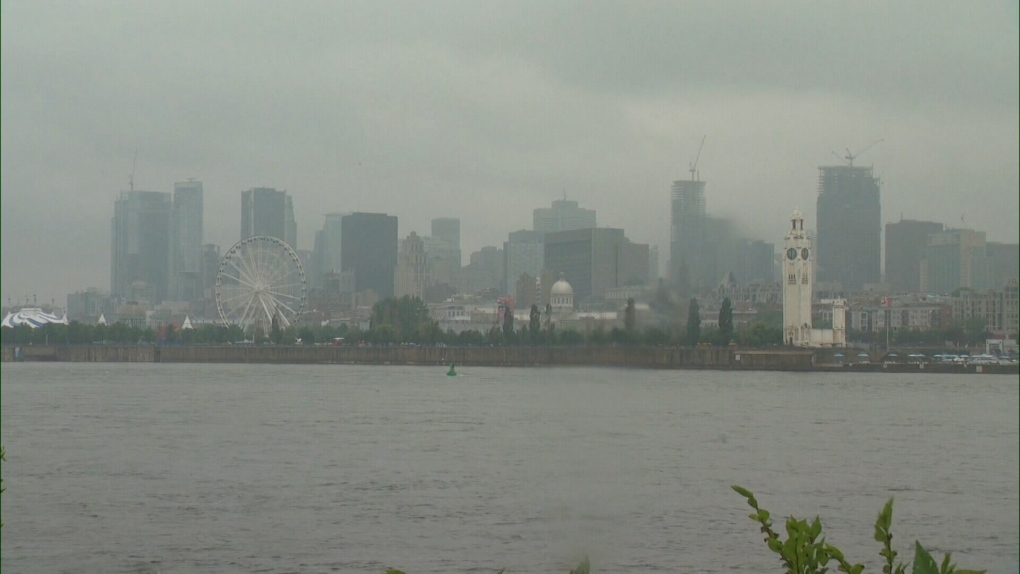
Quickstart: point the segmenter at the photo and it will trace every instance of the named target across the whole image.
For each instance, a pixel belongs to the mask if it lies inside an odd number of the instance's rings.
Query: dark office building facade
[[[274,237],[285,242],[294,250],[298,250],[296,226],[294,215],[292,198],[287,192],[269,188],[255,188],[242,192],[241,235],[242,240],[257,236],[265,236]]]
[[[819,177],[817,207],[817,268],[818,280],[824,282],[839,282],[845,290],[859,290],[867,283],[879,283],[881,279],[881,214],[879,181],[873,174],[872,168],[851,166],[829,166],[819,168]]]
[[[921,261],[925,258],[929,235],[943,232],[944,224],[935,222],[912,220],[901,220],[897,222],[887,223],[885,227],[885,281],[894,293],[912,293],[921,291]]]
[[[354,292],[361,292],[371,289],[381,298],[394,296],[394,279],[398,253],[398,217],[374,213],[355,213],[342,216],[341,229],[341,272],[351,276]]]

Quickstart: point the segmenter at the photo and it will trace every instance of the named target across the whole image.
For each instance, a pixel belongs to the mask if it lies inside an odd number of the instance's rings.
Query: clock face
[[[794,248],[789,248],[787,251],[787,256],[789,260],[793,260],[796,259],[797,254],[797,250]]]
[[[802,248],[801,253],[802,259],[807,260],[809,257],[809,249],[807,248]]]

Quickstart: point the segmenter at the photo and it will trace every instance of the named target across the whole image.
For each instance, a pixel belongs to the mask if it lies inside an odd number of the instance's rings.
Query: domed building
[[[574,292],[572,286],[566,280],[562,273],[560,279],[553,284],[550,291],[550,303],[554,311],[572,311],[574,308]]]

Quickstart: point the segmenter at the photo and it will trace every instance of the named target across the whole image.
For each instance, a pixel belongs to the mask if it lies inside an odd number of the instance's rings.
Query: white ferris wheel
[[[215,295],[218,312],[225,325],[238,325],[246,332],[269,334],[275,320],[280,329],[286,329],[292,325],[304,309],[307,289],[305,273],[298,256],[284,241],[274,237],[257,236],[240,241],[228,250],[221,261],[217,275]]]

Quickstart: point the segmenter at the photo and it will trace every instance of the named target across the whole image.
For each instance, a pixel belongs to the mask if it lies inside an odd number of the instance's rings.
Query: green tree
[[[583,334],[573,329],[568,329],[559,334],[559,339],[560,343],[566,346],[578,346],[584,344],[585,339]]]
[[[423,334],[428,332],[426,328],[430,320],[427,305],[417,297],[404,296],[398,299],[388,298],[376,303],[373,307],[370,323],[370,330],[378,326],[386,325],[393,329],[397,342],[420,342]]]
[[[631,334],[635,332],[636,324],[636,315],[635,302],[633,298],[628,298],[626,304],[624,318],[625,330]]]
[[[529,331],[533,342],[536,342],[541,328],[540,313],[537,304],[533,304],[530,309],[529,322]]]
[[[963,326],[967,344],[973,344],[982,342],[989,337],[986,320],[980,317],[971,317],[964,322]]]
[[[505,306],[504,311],[502,327],[504,335],[508,336],[513,333],[514,329],[514,315],[513,311],[509,306]]]
[[[700,308],[696,298],[691,298],[689,303],[687,323],[687,341],[690,346],[696,346],[700,340],[701,334],[701,327]]]
[[[547,326],[544,330],[544,340],[547,345],[555,345],[559,339],[559,336],[554,324],[550,321],[547,320]]]
[[[489,331],[486,338],[487,342],[491,345],[500,345],[504,342],[503,332],[499,326],[494,325]]]
[[[719,337],[720,343],[724,346],[729,344],[732,339],[733,333],[733,314],[732,305],[730,300],[727,296],[722,302],[720,309],[718,318],[719,332]]]
[[[279,314],[274,314],[271,321],[270,339],[275,345],[279,345],[282,339],[283,335],[279,320]]]
[[[477,330],[467,330],[458,333],[456,342],[461,346],[478,346],[483,345],[486,341],[486,336]]]
[[[676,284],[677,289],[681,297],[687,295],[690,291],[691,284],[689,267],[684,259],[682,259],[677,269]]]
[[[619,345],[625,345],[634,344],[636,341],[637,334],[626,331],[626,330],[615,327],[611,329],[609,336],[609,341],[614,344]]]
[[[647,328],[644,334],[644,340],[646,344],[656,346],[663,346],[669,344],[672,338],[669,332],[657,327]]]

